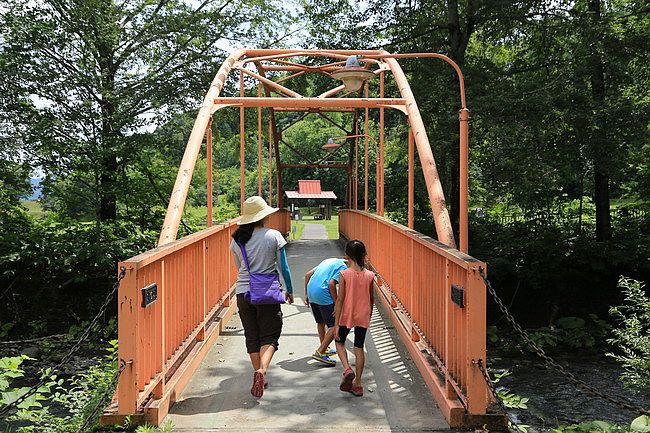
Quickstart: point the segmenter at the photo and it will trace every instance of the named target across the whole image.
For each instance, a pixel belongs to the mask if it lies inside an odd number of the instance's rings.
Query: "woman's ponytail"
[[[257,223],[252,223],[248,224],[240,225],[236,231],[234,232],[232,236],[236,243],[243,246],[251,239],[252,235]]]

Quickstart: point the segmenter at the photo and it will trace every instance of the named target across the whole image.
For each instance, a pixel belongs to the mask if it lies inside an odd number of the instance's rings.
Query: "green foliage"
[[[598,420],[585,422],[577,424],[563,425],[547,431],[549,433],[645,433],[650,432],[650,417],[643,415],[634,419],[629,426],[621,426]]]
[[[19,405],[19,410],[11,416],[10,420],[21,422],[16,433],[76,433],[82,425],[86,425],[89,430],[97,423],[97,419],[87,419],[97,416],[95,409],[106,402],[112,392],[117,371],[117,341],[112,341],[105,355],[98,364],[91,366],[86,372],[76,375],[66,382],[51,375],[49,382],[45,385],[34,395]],[[22,360],[29,359],[24,356],[16,358],[0,358],[0,392],[2,396],[1,405],[15,400],[25,389],[11,391],[8,382],[22,377],[23,371],[18,368]],[[48,376],[49,372],[45,370],[44,374]],[[47,406],[40,403],[47,401]]]
[[[469,248],[473,255],[489,263],[489,277],[499,294],[519,321],[529,327],[538,327],[549,323],[559,316],[577,316],[586,318],[588,328],[595,324],[586,317],[592,312],[604,318],[609,307],[620,300],[615,285],[619,274],[643,275],[650,274],[650,268],[644,252],[650,249],[649,220],[637,222],[629,221],[615,226],[616,242],[596,242],[592,224],[585,221],[580,232],[574,223],[546,218],[516,221],[505,224],[486,213],[486,217],[476,217],[470,213],[470,243]]]
[[[139,426],[135,429],[135,433],[172,433],[174,430],[174,426],[173,421],[169,420],[161,424],[158,429],[154,425],[147,424]]]
[[[24,361],[34,360],[26,355],[21,355],[14,357],[6,357],[0,358],[0,407],[5,406],[14,402],[30,390],[28,386],[18,387],[12,386],[12,383],[24,377],[24,370],[20,368]],[[43,408],[42,402],[48,399],[51,388],[56,385],[61,385],[62,381],[57,381],[56,376],[50,375],[47,371],[43,373],[44,377],[50,376],[48,381],[33,394],[18,404],[19,414],[24,413],[29,413],[33,410],[38,410]]]
[[[170,420],[169,420],[165,422],[160,426],[160,433],[172,433],[174,428],[174,425],[172,421]]]
[[[498,330],[497,326],[493,325],[491,325],[487,327],[487,338],[488,342],[493,344],[498,342],[499,341]]]
[[[646,415],[643,415],[638,417],[633,420],[630,426],[632,430],[637,432],[646,433],[650,432],[650,416]]]
[[[555,326],[539,328],[529,332],[531,339],[539,346],[545,349],[554,348],[558,346],[562,346],[562,348],[579,349],[589,349],[593,348],[604,341],[606,335],[611,327],[605,321],[600,319],[595,314],[589,314],[589,323],[580,317],[561,317],[556,321]]]
[[[184,125],[183,132],[165,135],[150,132],[153,126],[164,124],[174,116],[196,107],[215,73],[214,64],[225,56],[216,41],[230,39],[250,46],[263,45],[277,38],[291,20],[291,14],[283,14],[282,2],[247,0],[236,3],[214,0],[199,3],[173,2],[153,3],[147,0],[120,2],[109,0],[76,1],[70,4],[49,0],[35,3],[27,0],[7,0],[0,12],[3,45],[0,57],[2,96],[0,110],[9,120],[6,141],[26,154],[46,173],[45,193],[58,211],[70,216],[102,220],[116,219],[119,213],[133,220],[151,216],[150,207],[162,197],[167,201],[182,146],[191,127]]]
[[[98,224],[90,222],[81,222],[66,218],[51,216],[43,220],[33,221],[31,225],[22,228],[21,234],[23,239],[19,251],[2,251],[0,257],[0,266],[15,275],[19,272],[27,273],[34,272],[52,272],[59,276],[71,275],[80,278],[106,275],[113,272],[115,264],[118,260],[134,255],[147,248],[153,246],[156,233],[152,231],[144,231],[134,224],[126,222],[119,222]]]
[[[621,378],[626,387],[639,392],[645,392],[650,390],[650,297],[646,294],[645,286],[642,282],[621,276],[619,286],[624,296],[624,303],[619,306],[612,307],[609,312],[618,324],[612,331],[613,337],[607,341],[615,347],[616,352],[606,354],[615,359],[622,365],[623,371]]]
[[[507,408],[520,409],[528,409],[527,404],[529,398],[518,395],[513,393],[506,389],[501,387],[497,389],[497,394],[499,398]],[[503,378],[511,375],[513,373],[508,370],[498,373],[494,373],[492,381],[495,384],[499,383]]]

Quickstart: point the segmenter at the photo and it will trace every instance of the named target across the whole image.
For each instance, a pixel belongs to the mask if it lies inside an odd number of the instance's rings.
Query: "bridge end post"
[[[116,392],[118,399],[118,414],[122,415],[135,414],[137,410],[137,344],[139,331],[138,326],[138,312],[139,308],[137,286],[137,269],[132,263],[120,262],[117,268],[126,267],[126,274],[118,289],[118,339],[120,343],[118,347],[119,360],[125,362],[125,367],[119,377]]]
[[[479,263],[467,268],[467,275],[466,306],[467,310],[466,323],[467,329],[473,330],[468,335],[466,342],[466,357],[465,362],[467,382],[466,388],[467,404],[467,411],[463,423],[466,428],[477,428],[485,425],[491,430],[501,430],[507,428],[507,418],[505,414],[498,413],[488,413],[487,408],[489,401],[488,394],[489,390],[484,378],[478,366],[474,361],[481,359],[484,363],[486,359],[486,286],[479,272],[479,268],[486,268],[485,263]]]

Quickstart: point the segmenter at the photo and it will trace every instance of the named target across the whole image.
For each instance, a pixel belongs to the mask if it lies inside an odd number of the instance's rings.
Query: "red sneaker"
[[[253,380],[253,384],[251,390],[251,394],[255,397],[260,399],[263,395],[264,391],[265,375],[260,371],[255,371]]]
[[[352,383],[355,377],[355,373],[353,372],[351,368],[347,368],[343,373],[343,377],[339,389],[344,392],[350,392],[352,388]]]
[[[364,393],[363,386],[352,386],[350,391],[353,395],[358,396],[363,396],[363,391]]]

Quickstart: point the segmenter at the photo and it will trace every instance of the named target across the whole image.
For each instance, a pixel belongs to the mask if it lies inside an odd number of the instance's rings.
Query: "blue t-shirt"
[[[338,282],[339,280],[341,271],[347,269],[344,259],[330,258],[322,261],[316,268],[308,283],[307,290],[309,301],[321,305],[327,305],[335,303],[329,291],[328,285],[329,281],[333,279]]]

